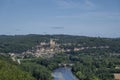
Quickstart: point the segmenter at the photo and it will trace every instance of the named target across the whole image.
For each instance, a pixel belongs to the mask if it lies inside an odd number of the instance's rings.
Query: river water
[[[53,74],[54,80],[78,80],[73,74],[71,71],[71,68],[65,67],[60,67],[62,68],[57,68],[57,69],[53,71]]]

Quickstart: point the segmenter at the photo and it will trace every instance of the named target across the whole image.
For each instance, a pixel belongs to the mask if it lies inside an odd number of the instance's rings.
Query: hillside
[[[10,61],[10,58],[5,56],[0,55],[0,80],[37,80],[35,78],[31,76],[31,74],[21,70],[21,69],[17,67],[17,63],[16,63],[12,61]]]

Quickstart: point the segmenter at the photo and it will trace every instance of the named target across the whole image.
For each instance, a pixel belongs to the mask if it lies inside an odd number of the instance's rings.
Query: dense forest
[[[52,80],[53,78],[51,74],[54,69],[59,67],[58,64],[71,63],[75,64],[70,68],[72,68],[72,72],[81,80],[114,80],[114,78],[113,74],[116,73],[120,73],[120,38],[110,38],[90,37],[80,36],[60,35],[36,35],[32,34],[30,35],[17,35],[13,36],[3,35],[0,36],[0,53],[2,53],[0,56],[0,80],[45,80]],[[25,51],[30,49],[35,46],[41,42],[49,42],[49,41],[51,38],[56,39],[56,43],[63,44],[62,46],[59,47],[64,48],[68,48],[72,49],[75,47],[94,47],[109,46],[109,48],[97,48],[95,49],[91,48],[78,51],[73,51],[62,53],[56,53],[53,57],[49,58],[44,58],[40,57],[38,58],[32,57],[21,60],[21,64],[14,62],[11,59],[8,55],[3,55],[3,53],[7,54],[8,53],[16,53],[20,54]],[[65,44],[69,43],[67,44],[72,43],[71,45],[63,45]]]

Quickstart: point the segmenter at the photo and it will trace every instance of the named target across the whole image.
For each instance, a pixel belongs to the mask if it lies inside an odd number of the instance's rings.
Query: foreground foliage
[[[45,67],[39,64],[33,63],[27,61],[27,63],[23,63],[22,65],[22,69],[32,74],[32,76],[36,78],[38,80],[52,80],[51,74],[50,70],[49,70]]]
[[[1,58],[0,61],[0,80],[37,80],[35,78],[30,75],[30,74],[19,69],[18,67],[13,64],[12,64],[7,61],[3,61]],[[1,57],[1,56],[0,55],[0,57]]]

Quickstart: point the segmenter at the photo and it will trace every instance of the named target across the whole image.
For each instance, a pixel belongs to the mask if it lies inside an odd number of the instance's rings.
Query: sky
[[[82,36],[105,37],[120,37],[120,0],[0,0],[0,35],[12,35],[39,34],[61,34],[78,35]]]

